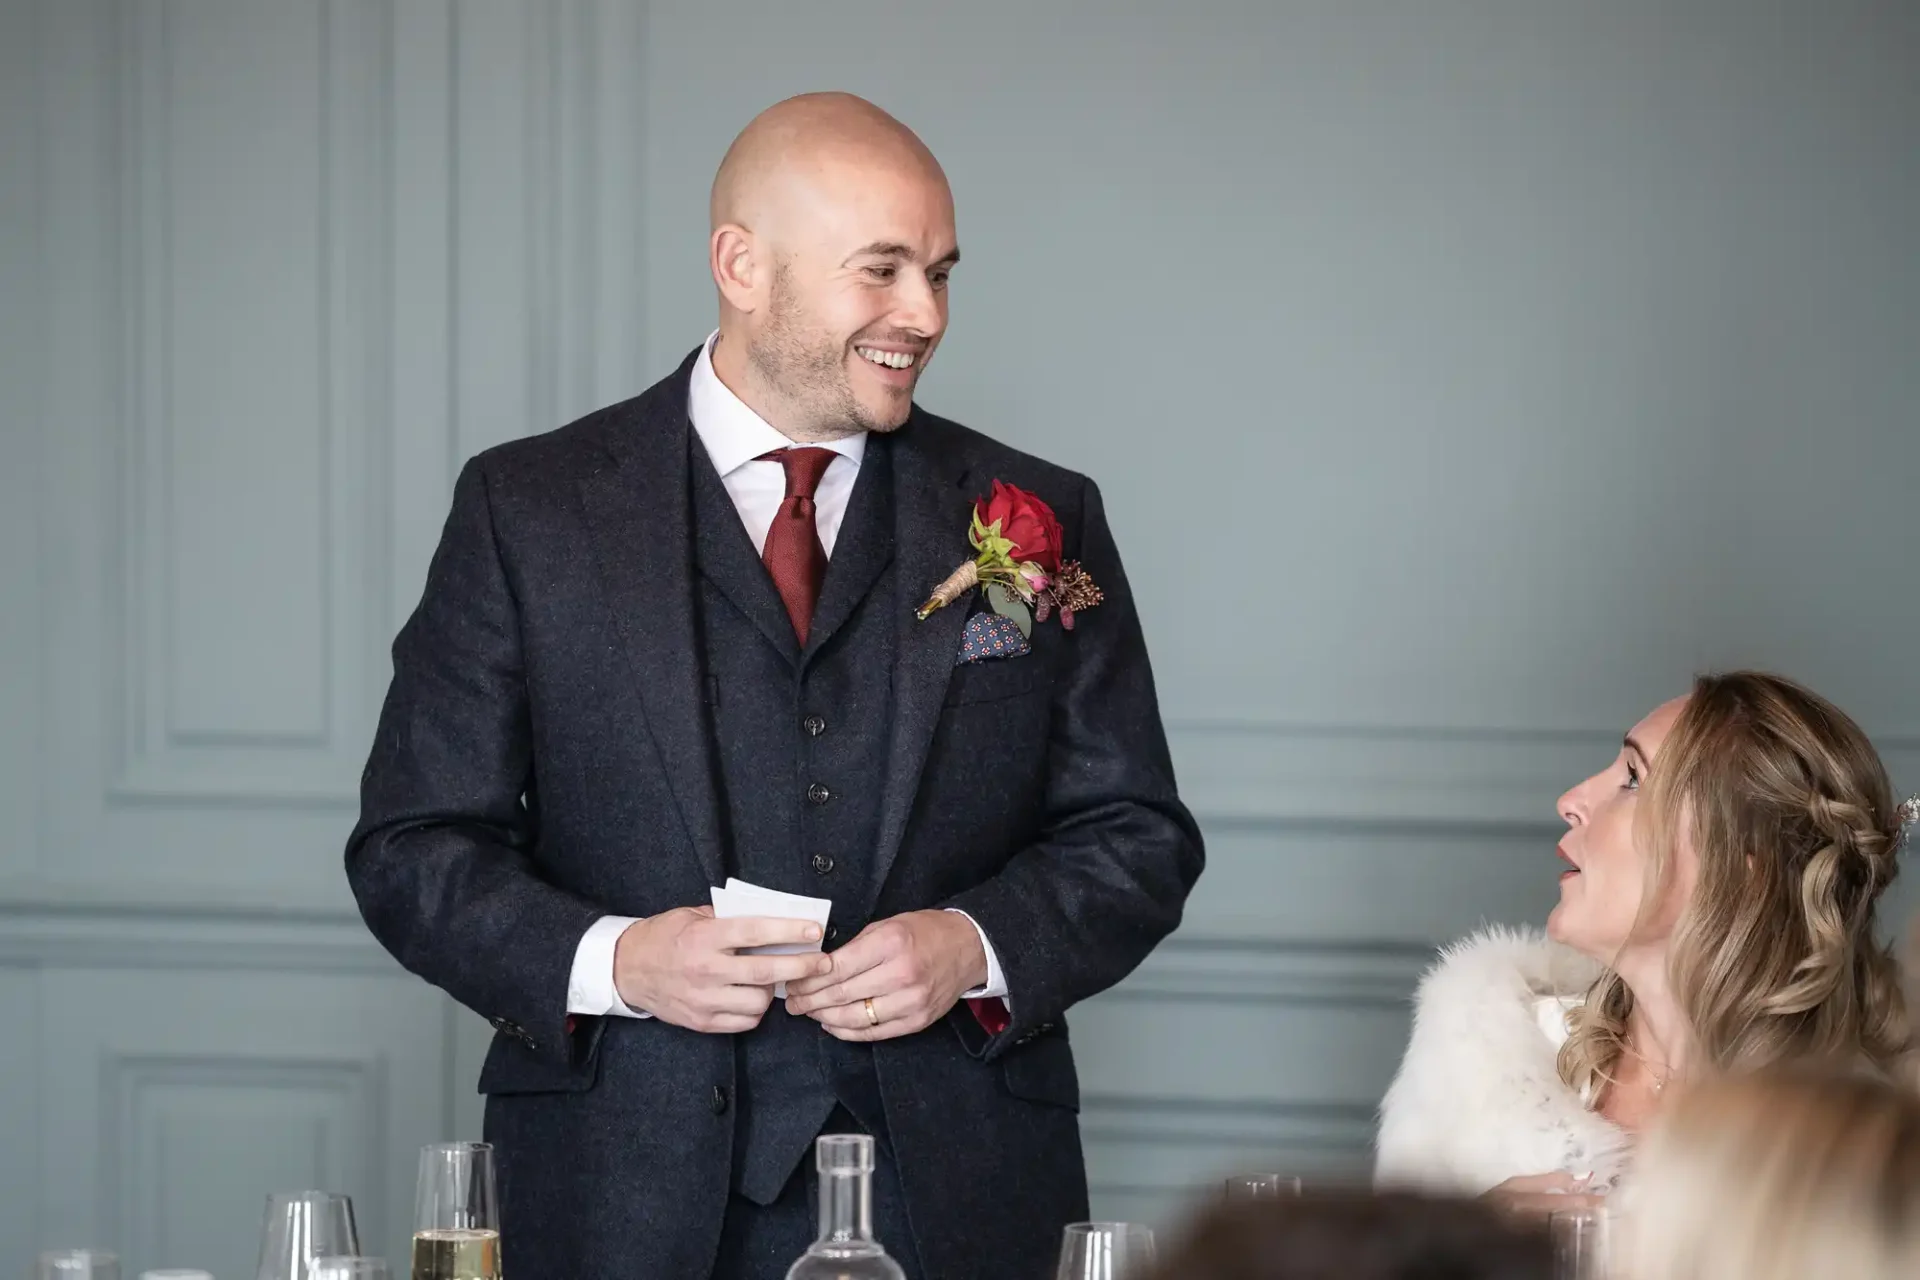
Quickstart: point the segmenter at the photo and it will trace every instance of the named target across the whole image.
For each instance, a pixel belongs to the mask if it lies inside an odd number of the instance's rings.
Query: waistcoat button
[[[816,714],[807,716],[802,723],[802,728],[808,736],[817,737],[824,733],[827,726],[824,718]]]
[[[833,859],[825,854],[815,854],[811,860],[812,869],[818,874],[825,875],[832,871],[835,864]]]
[[[831,799],[831,793],[828,788],[821,784],[815,783],[808,787],[806,795],[809,801],[816,805],[824,805]]]

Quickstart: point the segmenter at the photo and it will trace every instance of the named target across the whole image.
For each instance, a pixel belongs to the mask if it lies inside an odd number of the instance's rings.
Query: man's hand
[[[738,949],[767,945],[817,942],[822,929],[808,921],[756,917],[715,919],[710,906],[675,909],[634,923],[621,934],[615,948],[614,979],[617,995],[631,1007],[678,1026],[701,1032],[734,1033],[753,1030],[771,1004],[774,984],[830,974],[831,958],[815,953],[791,955],[735,955]]]
[[[946,1014],[965,992],[984,985],[987,975],[986,957],[977,929],[965,915],[943,910],[922,910],[875,922],[830,956],[831,973],[788,985],[787,1011],[812,1017],[836,1038],[852,1041],[884,1040],[916,1033]]]

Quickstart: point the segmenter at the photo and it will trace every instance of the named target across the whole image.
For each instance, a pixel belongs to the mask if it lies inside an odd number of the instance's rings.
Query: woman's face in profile
[[[1658,753],[1687,702],[1683,696],[1658,706],[1628,732],[1619,754],[1609,767],[1560,796],[1557,807],[1570,829],[1557,848],[1563,861],[1559,903],[1547,919],[1548,936],[1610,964],[1630,940],[1640,945],[1664,942],[1692,888],[1697,866],[1685,839],[1680,840],[1672,890],[1635,932],[1651,870],[1649,853],[1635,840],[1634,818],[1645,782],[1658,766]]]

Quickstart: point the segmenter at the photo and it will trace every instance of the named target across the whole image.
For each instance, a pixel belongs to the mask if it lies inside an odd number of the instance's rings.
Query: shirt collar
[[[693,428],[722,478],[769,452],[794,447],[796,443],[768,423],[723,383],[712,366],[711,352],[719,334],[717,330],[704,342],[691,375],[687,407]],[[817,445],[842,455],[858,467],[863,457],[868,434],[864,432]]]

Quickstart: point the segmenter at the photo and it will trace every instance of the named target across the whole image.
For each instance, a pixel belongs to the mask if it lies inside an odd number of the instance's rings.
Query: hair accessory
[[[1916,827],[1920,825],[1920,793],[1909,797],[1900,804],[1896,812],[1900,823],[1900,829],[1895,842],[1896,850],[1903,849],[1912,839]]]

